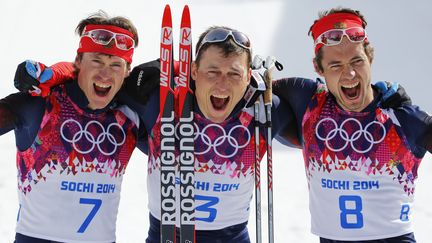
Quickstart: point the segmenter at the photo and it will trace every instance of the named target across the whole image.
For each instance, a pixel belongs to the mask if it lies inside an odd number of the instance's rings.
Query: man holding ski
[[[194,117],[195,137],[194,143],[195,149],[195,214],[196,242],[250,242],[246,225],[249,217],[250,201],[253,195],[254,181],[253,171],[255,161],[254,132],[254,123],[252,107],[248,107],[244,95],[249,86],[251,71],[250,67],[252,58],[249,38],[239,31],[225,27],[212,27],[202,34],[197,44],[196,59],[192,64],[192,74],[195,97]],[[158,172],[161,148],[159,142],[160,127],[158,93],[154,91],[146,105],[145,125],[149,130],[149,169],[148,182],[150,217],[150,226],[148,242],[159,242],[160,232],[160,176]],[[280,117],[273,120],[275,133],[279,131],[282,122],[291,121],[289,117]],[[261,146],[259,151],[261,159],[265,152],[263,130],[260,134]],[[274,107],[275,111],[288,109],[278,104],[276,96]],[[134,84],[135,80],[128,80],[127,87]],[[140,72],[139,66],[132,72]],[[140,114],[139,107],[135,107]]]

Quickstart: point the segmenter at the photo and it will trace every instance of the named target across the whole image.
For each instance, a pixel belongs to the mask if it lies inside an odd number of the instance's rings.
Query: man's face
[[[107,106],[121,87],[125,78],[129,74],[126,61],[120,57],[107,55],[98,53],[85,52],[80,61],[77,57],[75,64],[79,70],[78,77],[78,84],[85,94],[89,102],[88,108],[95,110],[103,108]]]
[[[359,112],[372,102],[373,98],[373,90],[371,84],[371,63],[364,50],[363,43],[354,43],[344,37],[340,44],[333,46],[322,46],[323,56],[322,61],[323,71],[320,71],[315,63],[314,63],[316,71],[325,78],[326,83],[329,90],[336,98],[338,104],[345,110]]]
[[[199,68],[195,62],[192,65],[192,76],[195,81],[196,87],[195,93],[198,105],[201,111],[207,119],[217,123],[223,122],[233,110],[237,103],[241,100],[250,81],[250,77],[251,73],[247,59],[247,52],[240,55],[232,54],[227,57],[225,57],[222,51],[219,47],[211,46],[202,53]]]

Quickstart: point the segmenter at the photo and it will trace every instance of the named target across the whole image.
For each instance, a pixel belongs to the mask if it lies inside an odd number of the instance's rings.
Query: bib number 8
[[[403,221],[409,221],[409,216],[410,208],[409,204],[403,204],[401,208],[400,215],[400,220]]]
[[[345,229],[358,229],[363,227],[363,216],[361,212],[362,210],[362,201],[360,196],[346,195],[339,197],[339,207],[341,211],[340,216],[341,227]]]

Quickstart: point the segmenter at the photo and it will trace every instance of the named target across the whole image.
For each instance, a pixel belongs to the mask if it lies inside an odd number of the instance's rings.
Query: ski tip
[[[182,21],[182,26],[186,26],[190,27],[191,23],[190,17],[190,13],[188,5],[185,5],[183,9],[182,16],[182,18],[181,23]]]
[[[164,16],[169,15],[171,15],[171,11],[170,6],[169,4],[166,4],[164,10]]]
[[[171,26],[172,24],[171,12],[170,5],[168,4],[166,4],[164,10],[162,22],[162,26]]]
[[[185,5],[183,9],[183,12],[187,11],[188,12],[189,12],[189,8],[188,5]]]

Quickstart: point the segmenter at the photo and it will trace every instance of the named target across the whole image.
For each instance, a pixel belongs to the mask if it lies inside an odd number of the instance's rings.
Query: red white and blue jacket
[[[120,196],[122,178],[139,136],[139,119],[137,114],[124,105],[119,105],[113,102],[106,108],[93,111],[87,108],[87,99],[75,81],[63,85],[57,86],[48,98],[33,97],[23,93],[14,94],[0,100],[0,135],[13,129],[15,132],[17,149],[18,191],[20,207],[18,215],[16,231],[27,236],[61,242],[115,242],[116,219]]]
[[[432,152],[432,118],[416,106],[404,105],[398,108],[382,109],[379,105],[382,94],[380,93],[370,105],[360,112],[348,112],[339,107],[334,98],[327,90],[324,84],[306,79],[292,78],[277,81],[274,90],[291,106],[297,121],[297,139],[304,155],[306,176],[308,180],[312,223],[312,232],[320,237],[336,240],[369,240],[391,238],[412,232],[411,222],[417,170],[426,151]],[[292,139],[288,133],[278,138],[282,143],[287,138]]]
[[[255,159],[254,120],[253,107],[245,108],[246,102],[241,100],[227,119],[221,123],[215,123],[205,118],[197,106],[194,107],[194,124],[197,131],[195,138],[195,203],[196,209],[195,213],[197,230],[216,230],[243,223],[248,221],[250,210],[250,202],[253,196]],[[145,106],[136,104],[131,100],[126,103],[139,113],[149,136],[148,144],[149,152],[147,185],[150,214],[160,221],[160,135],[159,92],[153,92]],[[272,117],[273,135],[280,133],[282,129],[293,121],[292,117],[285,116],[288,107],[281,103],[278,97],[273,97]],[[265,141],[265,129],[261,125],[260,132],[260,159],[266,153]],[[264,123],[264,107],[261,105],[260,121]],[[176,199],[181,198],[177,193]],[[177,182],[179,177],[177,173]]]

